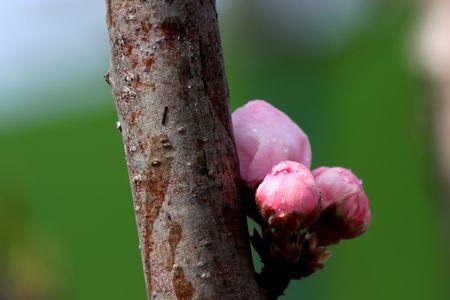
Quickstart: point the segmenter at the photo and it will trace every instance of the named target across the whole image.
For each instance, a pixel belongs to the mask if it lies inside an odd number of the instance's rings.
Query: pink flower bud
[[[316,169],[312,172],[314,176],[317,188],[321,195],[322,199],[321,205],[322,213],[318,221],[314,226],[321,243],[327,245],[336,243],[341,239],[350,239],[358,236],[364,233],[367,229],[370,222],[371,216],[368,199],[363,189],[361,181],[349,170],[338,167],[328,168],[330,167],[321,167]]]
[[[256,204],[264,219],[273,227],[279,227],[279,225],[290,230],[297,230],[301,228],[305,228],[316,220],[320,212],[317,192],[313,176],[308,168],[297,162],[289,161],[282,161],[272,168],[271,172],[267,175],[257,189],[256,194]]]
[[[254,100],[239,108],[232,115],[232,120],[237,151],[240,164],[240,171],[242,179],[245,180],[249,187],[254,187],[261,182],[274,165],[284,160],[296,161],[309,168],[311,161],[311,147],[307,136],[288,116],[263,100]]]

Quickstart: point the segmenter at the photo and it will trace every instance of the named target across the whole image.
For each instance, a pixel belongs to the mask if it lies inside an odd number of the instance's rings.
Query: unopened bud
[[[272,168],[271,172],[267,175],[259,186],[256,192],[256,204],[263,218],[273,227],[278,227],[281,223],[284,228],[286,224],[292,230],[305,228],[317,219],[319,213],[318,200],[318,196],[313,176],[308,168],[297,162],[289,161],[283,161]]]
[[[239,108],[232,115],[232,120],[235,140],[240,166],[240,171],[242,179],[246,182],[249,187],[254,187],[261,182],[270,171],[274,165],[286,160],[298,162],[309,168],[311,161],[311,147],[307,136],[288,116],[263,100],[254,100]]]
[[[328,245],[337,243],[342,239],[350,239],[358,236],[364,233],[367,229],[370,222],[371,216],[368,199],[363,189],[361,181],[349,170],[338,167],[320,167],[312,172],[314,176],[317,188],[321,195],[322,199],[321,206],[322,212],[320,218],[313,227],[322,245]]]

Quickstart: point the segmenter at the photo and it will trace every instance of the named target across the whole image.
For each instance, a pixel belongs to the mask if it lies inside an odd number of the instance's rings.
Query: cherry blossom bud
[[[271,172],[267,175],[259,186],[256,192],[256,204],[262,216],[272,227],[290,230],[296,230],[305,228],[316,220],[320,212],[319,206],[318,195],[313,176],[308,168],[297,162],[289,161],[282,161],[272,168]]]
[[[320,217],[314,227],[321,244],[326,245],[334,244],[338,242],[342,239],[350,239],[358,236],[364,233],[367,229],[370,222],[371,216],[368,199],[363,189],[361,181],[349,170],[338,167],[321,167],[312,171],[316,184],[317,188],[322,198],[321,205],[322,212]]]
[[[254,187],[261,182],[274,165],[285,160],[295,161],[300,163],[309,168],[311,163],[311,147],[307,136],[288,116],[263,100],[254,100],[239,108],[232,115],[232,120],[237,151],[240,164],[240,171],[242,179],[245,180],[249,187]]]

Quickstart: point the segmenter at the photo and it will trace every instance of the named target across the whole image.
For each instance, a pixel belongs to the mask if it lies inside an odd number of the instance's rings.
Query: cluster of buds
[[[338,167],[319,167],[311,172],[311,148],[307,135],[285,114],[263,100],[254,100],[233,112],[232,119],[241,176],[250,191],[249,201],[256,212],[248,212],[261,225],[261,236],[256,230],[251,239],[253,245],[260,255],[265,265],[262,273],[269,273],[268,266],[272,269],[272,273],[278,274],[283,271],[288,279],[305,277],[322,268],[330,254],[326,247],[335,244],[344,239],[351,239],[364,233],[367,229],[371,217],[368,200],[360,181],[350,170]]]

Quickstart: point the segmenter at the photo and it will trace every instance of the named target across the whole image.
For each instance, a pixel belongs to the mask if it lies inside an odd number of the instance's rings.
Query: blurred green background
[[[218,1],[226,67],[233,109],[254,98],[265,99],[289,114],[309,135],[313,149],[313,166],[338,165],[351,168],[363,180],[371,202],[373,219],[370,229],[363,237],[333,246],[333,256],[323,271],[299,282],[292,282],[283,299],[366,299],[449,299],[448,231],[446,225],[445,202],[437,191],[428,128],[427,105],[429,92],[411,64],[411,36],[419,11],[409,2],[359,0],[333,1],[228,1]],[[76,5],[69,11],[50,1],[30,1],[29,7],[39,7],[40,19],[33,13],[28,22],[41,24],[18,35],[17,40],[36,37],[38,45],[32,59],[20,52],[14,57],[15,48],[2,57],[1,65],[11,66],[11,72],[3,80],[0,104],[0,299],[69,299],[146,299],[130,192],[121,138],[115,128],[116,116],[110,89],[102,78],[108,67],[108,52],[103,3]],[[65,30],[80,31],[79,38],[67,37],[75,45],[53,49],[49,45],[39,48],[41,35],[57,46]],[[2,25],[13,24],[27,12],[9,7],[10,22]],[[45,28],[53,29],[64,21],[61,32],[45,35]],[[53,9],[66,12],[67,18],[48,13]],[[84,16],[85,5],[95,12]]]

